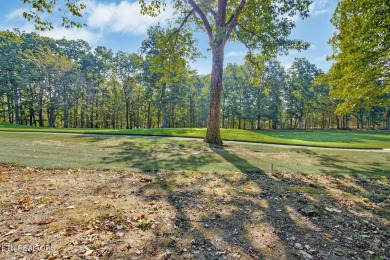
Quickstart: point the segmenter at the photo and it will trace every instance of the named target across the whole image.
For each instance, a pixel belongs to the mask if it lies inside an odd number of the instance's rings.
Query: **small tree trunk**
[[[387,110],[387,130],[390,130],[390,107],[388,107]]]
[[[147,128],[151,128],[152,127],[151,108],[151,101],[149,100],[148,104],[147,119]]]
[[[258,114],[257,119],[257,130],[260,130],[261,128],[261,116],[262,115]]]
[[[303,116],[301,115],[298,120],[298,129],[301,130],[302,130],[303,126]]]
[[[221,44],[214,47],[212,53],[212,71],[211,75],[210,96],[209,116],[208,117],[207,131],[205,141],[206,142],[211,144],[222,145],[222,140],[220,136],[221,112],[221,96],[223,88],[222,82],[223,70],[224,50],[224,46],[225,45]]]
[[[6,112],[5,106],[5,102],[2,102],[2,106],[3,116],[3,121],[6,122],[6,113],[5,110]]]
[[[161,101],[162,109],[161,107],[162,117],[162,128],[167,128],[168,126],[168,125],[167,104],[168,103],[166,98],[165,95],[166,86],[165,83],[162,87],[161,97]]]
[[[125,101],[126,105],[126,129],[130,129],[130,125],[129,110],[129,101],[127,97],[126,99],[126,103]]]
[[[165,101],[163,101],[162,108],[162,128],[166,128],[168,127],[168,123],[167,108],[167,102]]]
[[[20,117],[19,106],[19,102],[18,91],[16,87],[14,89],[14,106],[15,120],[15,124],[20,124]]]
[[[9,123],[13,124],[14,122],[13,118],[14,118],[13,114],[13,110],[12,106],[11,97],[10,95],[7,95],[7,103],[8,119]]]
[[[66,104],[66,101],[65,104],[63,107],[64,124],[64,128],[68,128],[69,126],[68,108]]]
[[[190,127],[195,127],[195,110],[194,106],[195,106],[192,94],[189,98],[190,106],[189,110],[190,116]]]

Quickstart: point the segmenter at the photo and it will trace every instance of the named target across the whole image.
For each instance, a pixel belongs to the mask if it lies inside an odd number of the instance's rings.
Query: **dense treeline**
[[[102,46],[91,48],[88,43],[82,40],[55,40],[32,33],[1,31],[0,36],[0,121],[18,124],[38,126],[86,128],[205,127],[207,123],[210,79],[209,75],[203,76],[189,69],[188,62],[200,56],[192,46],[194,42],[188,34],[171,40],[172,31],[158,27],[151,27],[148,32],[148,38],[143,42],[138,54],[120,51],[116,53]],[[346,128],[350,127],[365,128],[386,128],[386,108],[361,109],[343,116],[336,116],[335,111],[338,101],[331,98],[329,86],[317,83],[316,78],[323,73],[306,59],[296,59],[290,69],[286,71],[277,60],[272,60],[264,63],[260,77],[256,77],[253,68],[249,65],[228,64],[224,74],[224,90],[222,100],[222,126],[229,128],[260,129],[264,128],[281,129]]]

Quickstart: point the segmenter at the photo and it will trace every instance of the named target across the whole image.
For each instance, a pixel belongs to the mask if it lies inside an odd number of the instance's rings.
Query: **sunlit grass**
[[[221,129],[222,140],[269,143],[325,147],[352,148],[364,148],[368,149],[375,148],[390,148],[390,131],[353,131],[331,130],[301,131],[279,130],[267,130],[255,131],[236,129]],[[166,136],[191,137],[204,138],[206,133],[206,128],[175,128],[131,129],[88,129],[84,128],[80,129],[62,128],[45,128],[22,126],[0,123],[0,130],[23,131],[52,132],[77,133],[103,134],[122,135],[143,135]]]
[[[242,145],[230,144],[223,147],[211,147],[200,140],[177,140],[119,136],[108,137],[102,136],[57,135],[49,134],[0,132],[0,163],[11,163],[23,166],[35,166],[45,168],[64,168],[132,170],[137,171],[182,170],[205,172],[250,172],[254,173],[263,172],[270,172],[272,163],[274,172],[333,174],[348,174],[370,176],[389,176],[390,162],[389,153],[381,152],[348,151],[316,149],[272,147],[246,144]]]

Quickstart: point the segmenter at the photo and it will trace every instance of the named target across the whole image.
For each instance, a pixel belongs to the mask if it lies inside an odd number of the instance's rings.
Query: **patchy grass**
[[[241,141],[267,143],[299,145],[307,146],[330,147],[359,148],[373,149],[386,148],[390,149],[390,131],[345,131],[333,130],[299,131],[277,130],[268,130],[254,131],[235,129],[221,129],[221,136],[223,140]],[[205,138],[206,128],[179,128],[165,129],[161,128],[147,129],[85,129],[43,128],[0,123],[0,130],[40,132],[52,132],[102,134],[125,135],[141,135],[164,136],[192,137]]]
[[[42,168],[61,168],[102,169],[141,171],[176,170],[192,170],[202,172],[246,172],[271,171],[271,163],[275,172],[304,173],[331,174],[351,174],[368,178],[375,176],[383,176],[385,183],[389,175],[390,163],[390,154],[385,152],[337,151],[318,149],[294,148],[279,148],[255,145],[228,145],[224,147],[211,147],[201,141],[175,140],[169,140],[157,138],[148,138],[89,136],[81,136],[26,133],[10,133],[0,132],[0,163],[13,163],[24,166],[34,166]]]
[[[155,138],[79,136],[29,133],[4,133],[0,134],[0,172],[0,240],[2,244],[1,258],[7,259],[16,258],[63,259],[75,257],[85,259],[274,259],[385,259],[390,258],[388,237],[390,213],[390,187],[389,183],[390,155],[385,152],[339,151],[299,148],[278,148],[255,145],[230,145],[222,147],[209,146],[200,141],[170,140]],[[41,250],[6,250],[10,246],[16,246],[34,245]]]
[[[163,170],[143,172],[105,170],[49,169],[28,168],[2,164],[0,168],[0,239],[3,246],[0,257],[5,259],[18,258],[60,259],[71,258],[94,259],[267,259],[302,259],[310,257],[316,259],[384,259],[390,258],[388,247],[390,189],[388,181],[384,182],[379,176],[366,179],[349,175],[292,174],[280,172],[268,173],[261,170],[246,172],[233,171],[204,173],[190,170],[170,171]],[[11,245],[15,247],[28,244],[42,246],[40,251],[7,252],[6,247]],[[237,168],[257,167],[232,156],[231,164],[238,164]]]

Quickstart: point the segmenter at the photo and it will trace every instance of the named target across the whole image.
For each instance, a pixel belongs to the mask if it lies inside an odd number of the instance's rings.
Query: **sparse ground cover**
[[[390,131],[360,130],[349,131],[341,130],[326,130],[304,131],[276,130],[265,130],[255,131],[236,129],[221,129],[221,135],[223,140],[255,142],[282,144],[302,145],[307,146],[332,147],[357,148],[386,148],[390,149]],[[130,129],[97,129],[45,128],[23,126],[10,124],[0,123],[0,130],[40,132],[54,132],[77,133],[92,133],[103,134],[126,135],[144,135],[167,136],[192,137],[205,138],[206,128],[176,128]]]
[[[0,133],[0,213],[0,239],[3,247],[10,245],[51,245],[34,252],[10,252],[2,249],[0,258],[26,257],[57,259],[72,258],[91,259],[95,258],[110,259],[344,259],[389,259],[390,187],[389,183],[390,155],[385,152],[335,151],[318,149],[265,147],[254,145],[231,145],[223,147],[210,147],[200,141],[188,141],[119,137],[72,136],[43,134]],[[270,172],[271,162],[274,172]]]

